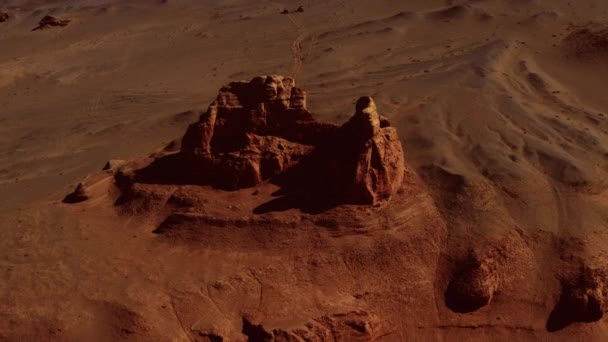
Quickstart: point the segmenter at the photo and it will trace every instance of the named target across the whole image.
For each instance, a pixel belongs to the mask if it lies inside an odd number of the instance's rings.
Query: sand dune
[[[603,86],[608,74],[607,5],[600,1],[483,0],[471,1],[319,1],[285,2],[217,1],[6,0],[0,4],[5,20],[0,22],[0,187],[0,212],[4,237],[0,245],[0,340],[225,340],[321,340],[500,339],[600,340],[606,335],[607,287],[606,244],[608,168],[608,102]],[[120,163],[100,171],[109,159],[138,160],[177,152],[182,134],[212,102],[222,85],[260,75],[291,75],[307,93],[307,106],[318,121],[342,125],[353,115],[356,99],[369,95],[400,136],[407,171],[401,189],[387,202],[376,206],[342,205],[315,214],[296,207],[259,214],[254,209],[272,199],[279,186],[270,182],[232,192],[193,184],[137,184],[129,201],[116,202],[122,193],[113,182]],[[60,202],[80,182],[86,184],[87,200],[73,205]],[[32,31],[46,15],[70,20],[68,25]]]

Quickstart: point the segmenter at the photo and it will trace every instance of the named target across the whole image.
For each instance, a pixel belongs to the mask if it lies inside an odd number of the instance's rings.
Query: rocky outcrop
[[[144,160],[127,162],[118,160],[109,161],[103,170],[114,174],[115,182],[122,193],[120,204],[132,197],[136,184],[210,185],[226,190],[236,190],[255,186],[265,181],[272,181],[281,187],[283,203],[268,202],[255,209],[256,214],[287,207],[308,207],[311,212],[344,203],[372,205],[387,199],[400,189],[405,171],[403,151],[396,129],[378,113],[375,103],[370,97],[361,97],[357,102],[355,112],[351,119],[341,126],[318,122],[307,108],[305,91],[296,87],[293,79],[280,76],[255,77],[250,81],[233,82],[221,89],[217,97],[205,113],[200,114],[199,120],[189,126],[180,143],[165,149]],[[84,201],[87,197],[79,187],[70,198],[71,202]]]
[[[62,27],[66,26],[70,23],[70,19],[59,19],[55,17],[48,15],[41,19],[37,27],[32,30],[32,31],[44,29],[52,27]]]
[[[263,181],[284,173],[300,162],[315,163],[309,166],[315,176],[323,178],[348,203],[372,204],[389,197],[398,190],[403,179],[404,167],[403,151],[395,128],[391,127],[387,120],[380,117],[371,97],[362,97],[357,103],[354,116],[342,126],[319,123],[306,108],[306,92],[296,87],[293,79],[280,76],[255,77],[249,82],[234,82],[222,88],[216,99],[198,121],[189,127],[182,141],[181,153],[190,165],[196,165],[189,177],[230,190],[251,187]]]
[[[222,88],[216,99],[198,121],[190,126],[182,140],[181,154],[194,165],[202,165],[192,177],[228,190],[250,187],[285,171],[311,152],[313,147],[328,137],[337,127],[317,122],[306,108],[306,95],[304,91],[295,87],[292,79],[279,76],[255,77],[251,82],[234,82]]]
[[[600,320],[608,310],[608,273],[605,269],[599,268],[594,268],[583,266],[579,273],[569,278],[562,279],[562,290],[560,298],[547,323],[547,330],[552,331],[559,330],[572,323],[577,322],[595,322]]]
[[[497,268],[498,264],[496,260],[491,257],[482,258],[472,253],[451,281],[445,294],[446,304],[453,311],[462,313],[475,311],[485,306],[489,305],[498,289],[500,281]]]

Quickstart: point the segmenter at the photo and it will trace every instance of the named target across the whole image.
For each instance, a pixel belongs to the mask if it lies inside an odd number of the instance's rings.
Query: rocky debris
[[[311,152],[312,147],[291,142],[282,138],[267,136],[248,135],[249,143],[242,150],[225,154],[218,165],[218,181],[224,188],[233,189],[252,187],[266,179],[279,175],[284,172],[291,166],[295,164]]]
[[[403,151],[396,129],[378,113],[375,103],[369,96],[358,99],[353,117],[342,126],[318,122],[307,108],[305,91],[296,87],[293,79],[275,75],[256,77],[249,81],[233,82],[221,88],[217,97],[205,113],[200,114],[198,121],[190,125],[180,142],[143,160],[125,162],[118,160],[110,160],[103,169],[114,174],[115,182],[122,194],[119,204],[133,197],[134,184],[209,185],[226,190],[235,190],[252,187],[269,180],[281,186],[282,199],[287,199],[288,205],[304,208],[303,202],[333,206],[343,203],[372,205],[389,198],[401,187],[405,171]],[[267,209],[274,210],[272,200],[267,207],[253,212],[260,213]]]
[[[249,82],[234,82],[221,89],[217,98],[199,120],[190,126],[182,140],[181,153],[190,165],[199,165],[188,169],[196,173],[188,177],[229,190],[251,187],[281,174],[306,159],[312,160],[310,168],[323,171],[315,176],[324,178],[348,203],[371,204],[390,197],[400,187],[404,172],[404,160],[402,148],[395,128],[391,127],[386,119],[381,118],[372,99],[368,97],[359,98],[354,116],[341,127],[316,121],[306,107],[306,92],[296,87],[293,79],[280,76],[255,77]],[[314,153],[315,158],[305,158]]]
[[[63,27],[67,26],[70,22],[72,20],[68,19],[59,19],[55,17],[48,15],[43,18],[39,21],[39,26],[33,29],[32,31],[44,29],[52,27]]]
[[[357,102],[353,117],[342,126],[318,122],[306,106],[306,92],[296,87],[293,79],[275,75],[256,77],[249,81],[233,82],[221,88],[217,97],[205,113],[200,114],[198,121],[190,125],[180,143],[171,143],[171,147],[158,152],[145,159],[133,161],[111,160],[104,166],[105,174],[114,173],[115,183],[122,193],[116,204],[139,198],[136,184],[195,185],[209,185],[226,190],[236,190],[255,186],[265,181],[271,181],[281,187],[279,202],[270,201],[255,209],[255,214],[287,207],[309,207],[310,212],[322,210],[344,203],[372,205],[389,198],[402,186],[405,170],[403,151],[396,129],[378,113],[375,103],[370,97],[361,97]],[[66,198],[71,203],[88,198],[82,186]],[[151,207],[144,203],[141,208]]]
[[[10,15],[8,13],[0,11],[0,23],[8,21],[8,20],[10,17]]]
[[[498,262],[493,258],[489,257],[483,258],[473,253],[471,253],[460,270],[456,274],[449,284],[445,295],[446,305],[455,312],[463,313],[475,311],[485,306],[489,305],[498,289],[500,281],[498,273]]]
[[[251,317],[247,315],[243,317],[243,328],[242,333],[248,337],[250,341],[279,342],[320,341],[330,341],[334,342],[343,341],[375,341],[378,337],[386,335],[387,332],[379,316],[360,310],[342,313],[325,315],[321,317],[314,319],[302,325],[287,329],[283,328],[268,328],[263,324],[258,323],[254,324]]]
[[[306,109],[306,95],[304,91],[295,87],[292,79],[279,76],[255,77],[251,82],[234,82],[221,89],[217,98],[200,118],[198,122],[190,126],[182,140],[181,152],[191,165],[203,165],[189,177],[229,190],[251,187],[265,180],[282,173],[312,151],[312,146],[317,144],[336,128],[331,125],[318,123]]]
[[[86,201],[89,197],[89,195],[85,185],[83,183],[79,183],[73,192],[67,195],[63,200],[64,203],[78,203],[84,201]]]
[[[559,330],[574,322],[595,322],[600,320],[608,310],[608,272],[604,269],[599,269],[583,266],[578,274],[572,277],[568,278],[562,280],[562,289],[561,296],[547,323],[547,330],[552,331]]]

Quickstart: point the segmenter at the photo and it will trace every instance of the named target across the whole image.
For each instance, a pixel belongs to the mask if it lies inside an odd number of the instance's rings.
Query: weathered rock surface
[[[311,212],[320,209],[310,207],[327,208],[342,203],[372,205],[387,199],[400,189],[405,171],[403,151],[395,128],[384,118],[379,115],[373,100],[369,97],[361,97],[357,103],[355,113],[351,119],[341,126],[318,122],[306,108],[306,92],[295,87],[294,80],[280,76],[255,77],[249,82],[233,82],[221,89],[216,99],[195,123],[191,124],[179,144],[152,155],[148,159],[128,162],[113,159],[104,167],[105,171],[113,173],[117,186],[122,190],[122,200],[132,199],[136,183],[153,184],[188,184],[209,185],[226,190],[234,190],[252,187],[269,180],[281,186],[284,202],[262,205],[258,212],[288,207],[308,207]],[[77,195],[78,202],[87,198],[83,195]]]
[[[571,278],[562,280],[562,292],[559,300],[547,323],[547,329],[550,331],[558,330],[574,322],[593,322],[601,320],[608,309],[608,273],[604,269],[585,267],[580,270],[580,272]]]
[[[316,121],[306,107],[306,93],[295,86],[293,79],[280,76],[255,77],[249,82],[234,82],[221,89],[217,98],[199,120],[189,127],[182,141],[181,153],[190,165],[198,165],[193,177],[228,190],[250,187],[283,173],[312,154],[310,169],[316,170],[316,176],[324,178],[347,203],[372,204],[389,197],[398,190],[403,179],[404,167],[403,151],[395,128],[391,127],[387,120],[381,118],[372,99],[368,97],[362,97],[357,104],[355,115],[341,127]]]
[[[62,27],[67,26],[70,22],[72,20],[66,19],[59,19],[55,17],[48,15],[41,19],[37,27],[32,30],[37,30],[44,29],[52,27]]]
[[[73,192],[67,195],[63,200],[64,203],[78,203],[87,200],[89,197],[89,195],[85,185],[83,183],[79,183]]]
[[[404,160],[402,148],[395,128],[391,127],[386,119],[381,118],[377,111],[375,104],[370,97],[363,97],[358,100],[354,116],[340,128],[339,147],[335,152],[335,156],[340,158],[334,159],[336,173],[331,176],[337,181],[342,180],[343,191],[346,197],[354,203],[361,203],[372,204],[389,197],[398,190],[403,180],[404,168]]]
[[[494,296],[498,289],[500,280],[497,269],[497,263],[492,257],[482,258],[476,255],[470,255],[468,260],[464,264],[462,268],[451,281],[445,294],[446,300],[446,305],[455,312],[472,312],[490,304]]]

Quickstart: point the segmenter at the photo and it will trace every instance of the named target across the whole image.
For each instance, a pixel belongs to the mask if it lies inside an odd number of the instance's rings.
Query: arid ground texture
[[[0,341],[404,341],[530,340],[604,341],[608,334],[608,215],[608,2],[599,0],[449,0],[407,1],[89,0],[0,0],[0,337]]]

